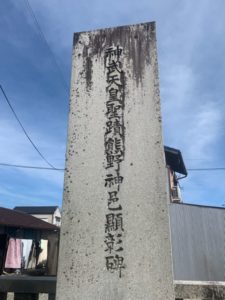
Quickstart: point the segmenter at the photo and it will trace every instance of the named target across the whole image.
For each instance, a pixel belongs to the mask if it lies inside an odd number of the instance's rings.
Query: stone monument
[[[56,300],[174,300],[168,208],[167,180],[162,140],[158,72],[155,27],[155,22],[84,32],[74,34],[73,56],[67,152],[64,189],[63,212]]]

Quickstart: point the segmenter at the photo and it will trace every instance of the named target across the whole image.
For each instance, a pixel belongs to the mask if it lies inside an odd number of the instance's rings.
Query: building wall
[[[183,280],[218,281],[225,281],[225,238],[224,234],[225,226],[225,210],[222,208],[214,208],[172,203],[170,206],[170,217],[172,241],[173,267],[175,280]]]
[[[61,224],[61,213],[59,209],[58,207],[54,213],[53,218],[53,224],[57,226],[60,226]]]
[[[32,216],[33,216],[49,223],[59,226],[61,225],[61,213],[59,209],[60,208],[57,208],[54,213],[55,214],[32,214]]]
[[[53,222],[53,215],[49,214],[42,214],[44,215],[38,214],[33,214],[31,215],[37,218],[52,224]]]

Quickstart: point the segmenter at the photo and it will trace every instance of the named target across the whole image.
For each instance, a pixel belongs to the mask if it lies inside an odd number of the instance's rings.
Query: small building
[[[170,202],[173,203],[175,202],[178,203],[182,202],[181,194],[180,190],[179,181],[180,180],[184,178],[188,175],[183,159],[181,151],[167,146],[164,146],[165,157],[167,170],[168,170],[168,180],[169,186]]]
[[[48,242],[48,274],[56,273],[57,265],[59,233],[59,229],[56,225],[50,224],[32,216],[22,212],[1,207],[0,208],[0,276],[2,271],[5,254],[9,238],[19,239],[21,240],[23,239],[36,241],[47,240]]]
[[[10,298],[6,298],[8,293],[14,293],[14,299],[38,299],[38,293],[45,293],[49,294],[49,299],[54,299],[55,287],[57,268],[59,241],[59,227],[36,218],[23,212],[0,207],[0,299],[5,300]],[[42,247],[42,241],[47,241],[47,254],[45,264],[39,265],[39,259],[43,258]],[[28,244],[32,246],[29,249]]]
[[[17,206],[13,209],[15,210],[23,212],[33,216],[37,218],[60,227],[61,224],[61,214],[60,210],[58,206]]]

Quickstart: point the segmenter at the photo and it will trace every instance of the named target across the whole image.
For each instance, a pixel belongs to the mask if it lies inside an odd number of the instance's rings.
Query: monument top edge
[[[74,32],[74,36],[76,36],[82,34],[92,33],[110,30],[123,29],[121,28],[131,27],[144,26],[148,25],[152,27],[153,28],[155,28],[156,22],[157,21],[150,21],[148,22],[144,22],[132,24],[124,25],[109,27],[101,28],[97,28],[92,30],[82,31]]]

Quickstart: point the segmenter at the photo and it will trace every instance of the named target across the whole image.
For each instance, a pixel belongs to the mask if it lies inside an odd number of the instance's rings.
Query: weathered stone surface
[[[141,24],[74,34],[74,39],[70,110],[63,210],[57,291],[57,300],[123,300],[174,300],[171,264],[171,253],[167,201],[167,182],[162,141],[158,74],[155,29],[155,23]]]
[[[224,300],[225,298],[225,284],[224,282],[208,281],[176,281],[174,282],[175,286],[175,290],[176,298],[182,299],[205,300]]]

